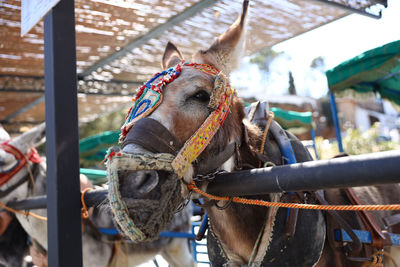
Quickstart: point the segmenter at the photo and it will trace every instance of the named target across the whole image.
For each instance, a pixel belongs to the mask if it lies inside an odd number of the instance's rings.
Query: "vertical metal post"
[[[334,94],[332,93],[334,92],[329,91],[330,103],[331,110],[333,121],[337,139],[338,144],[339,152],[343,153],[344,152],[341,135],[340,126],[337,112],[337,108]]]
[[[313,144],[312,143],[313,147],[314,151],[315,151],[316,159],[319,160],[319,157],[316,146],[315,134],[315,130],[314,129],[310,129],[312,130],[310,131]]]
[[[82,253],[80,203],[79,162],[78,137],[76,55],[75,29],[74,0],[62,0],[46,15],[44,22],[45,70],[45,104],[46,126],[47,186],[48,236],[48,259],[50,267],[82,267]]]

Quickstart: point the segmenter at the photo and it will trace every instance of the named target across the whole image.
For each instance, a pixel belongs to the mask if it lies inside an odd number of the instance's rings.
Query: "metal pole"
[[[330,100],[330,104],[333,121],[337,139],[338,144],[339,152],[343,153],[344,152],[341,135],[340,126],[337,112],[337,108],[335,98],[334,93],[330,91],[329,94]]]
[[[317,160],[319,160],[319,157],[316,146],[315,132],[314,128],[313,130],[312,128],[310,132],[313,144],[312,144],[315,154]]]
[[[61,0],[46,16],[44,21],[45,79],[45,95],[46,135],[47,176],[48,244],[48,258],[49,266],[56,267],[82,267],[82,251],[81,228],[79,168],[78,131],[77,92],[76,57],[75,27],[74,0]]]
[[[236,172],[219,174],[208,186],[206,192],[214,195],[227,196],[263,195],[268,193],[298,191],[312,191],[320,189],[377,185],[395,183],[400,183],[400,150],[391,151],[352,156],[325,160],[313,161],[273,167]]]
[[[44,196],[37,196],[28,198],[21,200],[14,200],[8,201],[6,205],[14,209],[20,210],[43,209],[47,207],[47,198],[44,194]],[[108,190],[106,189],[98,189],[92,190],[87,192],[84,197],[85,203],[87,207],[96,207],[102,204],[107,200]],[[79,209],[82,207],[80,205]]]
[[[332,6],[337,7],[346,11],[349,11],[358,14],[366,16],[372,18],[376,19],[380,19],[382,16],[382,12],[383,11],[379,10],[379,14],[374,14],[365,10],[368,8],[364,8],[364,10],[355,8],[348,5],[342,4],[341,3],[327,0],[313,0],[316,1],[321,2]],[[385,7],[387,6],[386,4]]]
[[[271,193],[297,191],[312,191],[322,189],[378,185],[400,183],[400,150],[389,151],[324,160],[315,161],[242,171],[238,172],[217,174],[213,181],[211,181],[206,191],[211,194],[227,196],[261,195]],[[107,189],[99,189],[90,191],[85,194],[85,201],[88,207],[100,205],[107,197]],[[31,200],[13,201],[6,204],[13,208],[23,209],[27,207],[22,205],[28,203],[31,208],[43,208],[40,203],[44,202],[38,198],[47,198],[45,196],[34,199],[34,203],[29,204]]]

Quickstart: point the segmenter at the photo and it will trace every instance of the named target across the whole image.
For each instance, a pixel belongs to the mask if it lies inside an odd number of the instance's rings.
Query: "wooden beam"
[[[29,110],[38,105],[44,101],[45,97],[43,95],[39,97],[25,106],[13,113],[6,117],[2,122],[2,123],[7,122],[9,122],[23,113]],[[0,91],[1,93],[1,89]],[[38,93],[40,93],[39,91]]]
[[[84,77],[89,75],[93,72],[102,67],[122,57],[133,50],[133,49],[142,45],[149,41],[149,40],[157,37],[179,23],[193,16],[201,11],[206,8],[217,2],[217,0],[201,0],[201,1],[188,8],[182,12],[176,15],[171,18],[165,23],[158,26],[152,29],[146,34],[141,36],[129,43],[124,47],[112,54],[102,59],[86,69],[78,76],[80,77]]]

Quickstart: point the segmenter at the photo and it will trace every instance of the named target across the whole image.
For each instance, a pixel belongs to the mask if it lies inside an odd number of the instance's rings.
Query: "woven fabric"
[[[171,82],[178,77],[181,73],[182,64],[177,64],[177,65],[161,72],[156,74],[155,76],[138,89],[138,93],[134,99],[134,104],[128,112],[125,123],[122,127],[122,129],[119,142],[122,142],[128,132],[135,122],[149,115],[161,104],[163,96],[163,90],[166,85]]]
[[[148,241],[156,239],[161,231],[164,229],[171,220],[177,208],[182,200],[180,193],[180,183],[176,176],[170,175],[161,181],[159,191],[156,197],[152,198],[148,196],[144,199],[140,194],[136,195],[134,191],[131,195],[127,196],[121,193],[120,186],[126,177],[123,174],[130,171],[145,170],[163,170],[173,172],[171,165],[174,156],[169,154],[160,154],[152,155],[148,154],[140,155],[133,155],[120,152],[108,160],[107,164],[107,168],[109,183],[109,197],[110,205],[116,221],[121,232],[135,242]]]

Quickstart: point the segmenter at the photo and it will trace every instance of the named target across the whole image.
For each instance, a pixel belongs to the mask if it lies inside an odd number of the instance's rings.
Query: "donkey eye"
[[[198,91],[190,97],[191,99],[202,102],[209,102],[210,98],[210,95],[205,91],[203,90],[199,90],[201,91]]]

